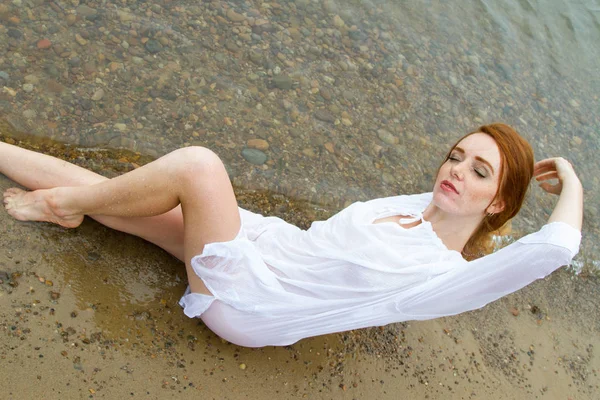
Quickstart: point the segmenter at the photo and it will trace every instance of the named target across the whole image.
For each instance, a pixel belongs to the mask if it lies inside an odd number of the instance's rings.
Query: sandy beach
[[[600,380],[598,294],[600,285],[596,278],[576,276],[563,270],[481,310],[458,316],[423,322],[410,322],[307,339],[288,347],[251,349],[231,345],[210,332],[199,320],[186,319],[176,302],[186,286],[183,264],[146,242],[105,228],[90,219],[73,231],[43,223],[21,223],[2,212],[0,216],[0,329],[0,383],[2,399],[169,398],[260,399],[308,398],[329,399],[596,399]],[[0,190],[10,187],[12,183],[2,176]]]

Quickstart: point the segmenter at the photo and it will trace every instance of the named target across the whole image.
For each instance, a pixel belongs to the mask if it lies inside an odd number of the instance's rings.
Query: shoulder
[[[393,215],[393,213],[397,213],[412,214],[417,215],[423,211],[431,201],[432,193],[421,193],[423,194],[403,195],[393,196],[369,200],[364,202],[360,201],[353,203],[330,218],[330,220],[337,220],[346,218],[355,219],[364,219],[368,220],[378,215],[385,214]]]

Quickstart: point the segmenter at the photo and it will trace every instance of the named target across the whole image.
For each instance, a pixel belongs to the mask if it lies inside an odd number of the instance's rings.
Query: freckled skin
[[[496,143],[492,137],[482,132],[468,136],[457,145],[465,152],[454,151],[440,169],[433,190],[433,203],[440,209],[447,213],[462,217],[471,216],[482,216],[489,212],[497,213],[501,211],[502,203],[496,201],[490,205],[498,188],[501,163],[501,156]],[[442,181],[447,181],[453,184],[459,194],[452,191],[444,190],[442,186]],[[483,159],[491,165],[492,169],[476,157]],[[483,179],[477,172],[487,175]]]

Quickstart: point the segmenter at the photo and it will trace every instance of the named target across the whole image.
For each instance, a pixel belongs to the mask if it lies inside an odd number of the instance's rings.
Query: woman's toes
[[[12,198],[17,195],[25,191],[22,190],[17,188],[9,188],[4,192],[3,196],[5,204],[6,204],[7,200]]]
[[[5,191],[5,195],[14,195],[24,191],[22,189],[16,188],[12,187],[14,188],[9,188]]]

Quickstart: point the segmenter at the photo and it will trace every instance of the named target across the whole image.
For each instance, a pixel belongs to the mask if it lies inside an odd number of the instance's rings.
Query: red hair
[[[466,137],[476,133],[485,133],[494,139],[498,147],[501,158],[501,164],[498,189],[491,204],[498,199],[504,202],[504,209],[496,214],[485,216],[478,227],[469,239],[463,249],[462,254],[467,259],[473,259],[490,252],[493,247],[492,236],[508,223],[519,211],[523,203],[530,182],[533,176],[534,162],[534,157],[531,145],[511,127],[501,123],[484,125],[462,137],[452,147],[444,160],[447,161],[455,147]]]

